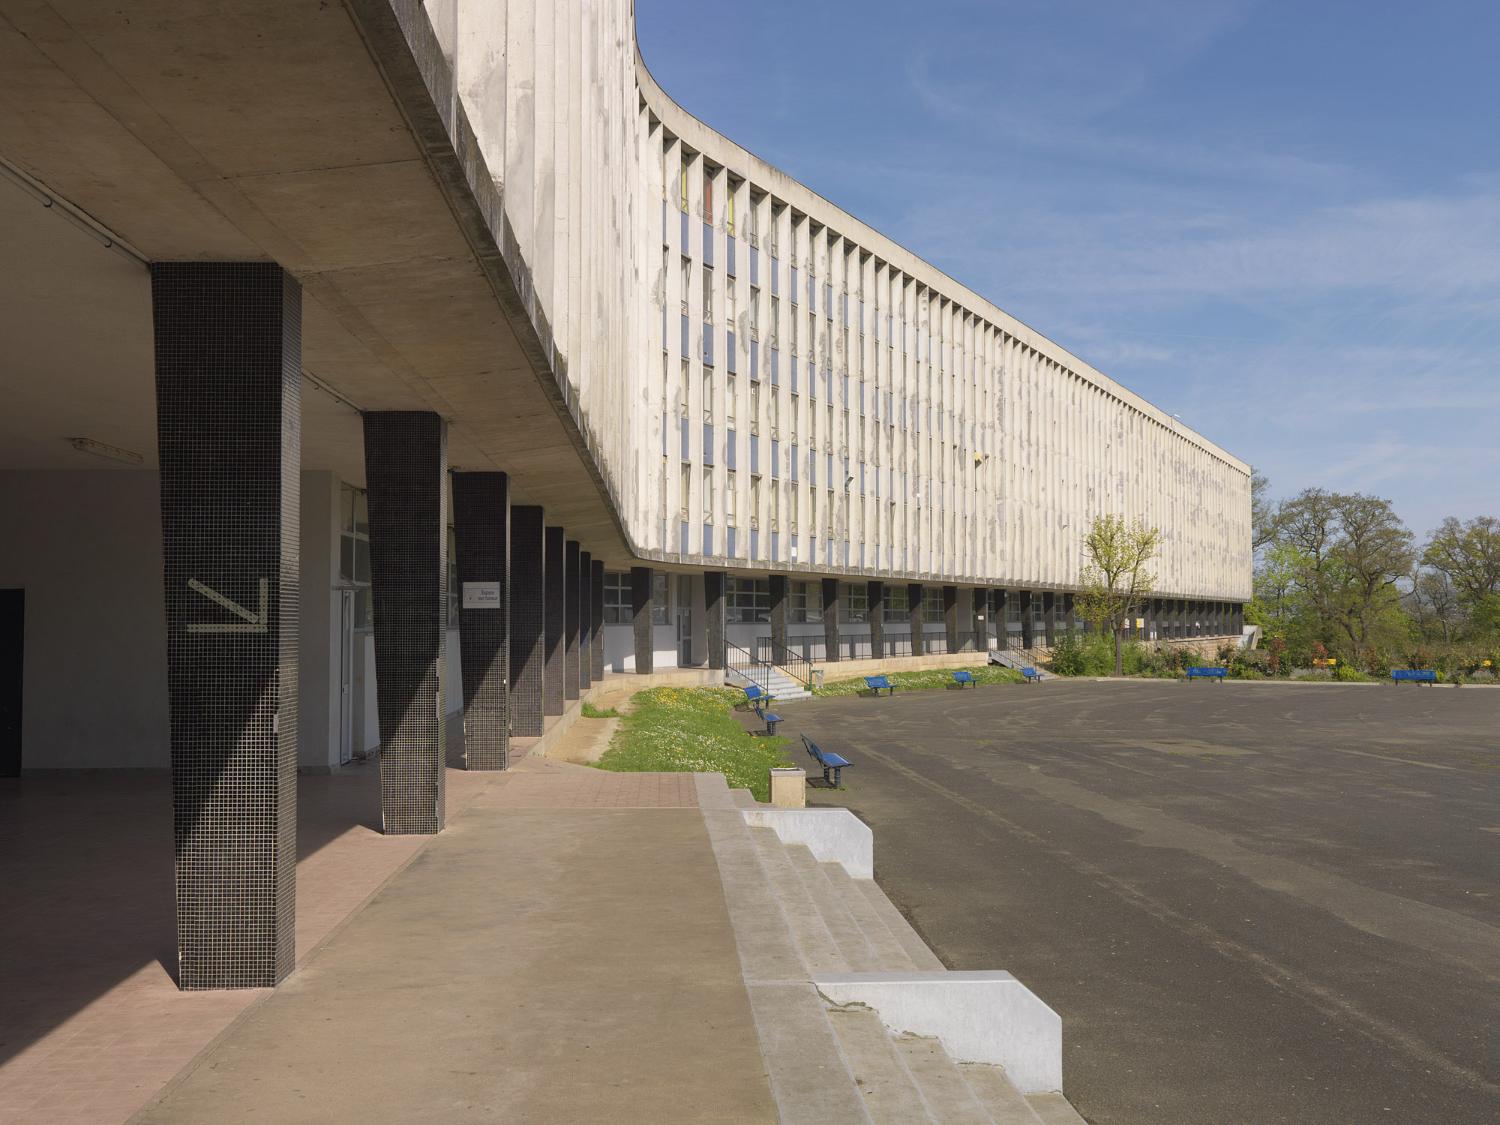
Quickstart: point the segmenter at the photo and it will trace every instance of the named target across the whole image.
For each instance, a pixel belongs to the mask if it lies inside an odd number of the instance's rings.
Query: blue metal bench
[[[872,690],[877,697],[881,690],[885,690],[894,695],[894,685],[886,675],[864,676],[867,687]]]
[[[1391,671],[1391,677],[1394,683],[1406,682],[1423,683],[1436,685],[1437,675],[1434,670],[1420,669],[1403,669]]]
[[[967,670],[958,670],[953,672],[953,679],[959,685],[960,689],[966,685],[977,685],[977,682],[971,672]]]
[[[1040,682],[1041,678],[1041,674],[1035,667],[1027,666],[1020,670],[1025,683],[1033,683]]]
[[[838,754],[829,752],[822,749],[804,734],[802,740],[809,754],[822,766],[824,783],[841,789],[841,770],[852,765],[849,761]]]
[[[1202,678],[1221,682],[1227,677],[1227,667],[1190,667],[1185,670],[1185,679],[1189,680]]]
[[[776,724],[782,721],[782,717],[767,709],[774,700],[773,696],[757,685],[751,684],[744,688],[747,700],[753,708],[757,716],[766,722],[766,734],[770,735],[775,733]]]

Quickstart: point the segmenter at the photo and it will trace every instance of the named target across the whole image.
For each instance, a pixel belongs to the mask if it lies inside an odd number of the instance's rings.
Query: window
[[[713,523],[714,507],[713,468],[705,466],[702,473],[702,502],[703,520],[707,523]]]
[[[751,287],[749,295],[749,328],[751,339],[759,339],[759,302],[760,292],[758,288]]]
[[[704,266],[702,272],[702,318],[705,323],[711,322],[714,318],[713,279],[713,273],[710,267]]]
[[[862,623],[868,620],[868,586],[862,582],[857,584],[841,584],[841,623]]]
[[[710,423],[714,421],[713,405],[714,401],[714,386],[712,369],[706,369],[703,376],[701,405],[702,421]]]
[[[760,408],[760,401],[761,391],[759,382],[752,382],[750,386],[750,433],[759,434]]]
[[[726,224],[728,233],[733,235],[735,231],[735,195],[732,187],[727,190],[727,215]]]
[[[340,585],[354,588],[355,613],[354,626],[357,630],[371,628],[370,568],[367,493],[344,483],[341,488]]]
[[[689,158],[684,154],[680,168],[680,209],[684,212],[689,211],[688,194],[688,178]]]
[[[604,624],[629,624],[633,621],[631,576],[629,572],[606,572],[604,591]]]
[[[680,261],[680,297],[681,313],[686,316],[689,311],[689,296],[691,285],[692,262],[689,257],[683,256]]]
[[[653,593],[651,605],[651,614],[653,625],[664,625],[669,623],[669,590],[667,574],[658,572],[653,575]]]
[[[726,600],[726,618],[731,623],[748,624],[768,622],[770,618],[770,593],[768,580],[755,580],[730,577],[727,581]]]
[[[788,621],[795,623],[817,623],[822,621],[821,586],[819,582],[795,581],[790,583],[788,595]]]
[[[922,615],[924,623],[943,623],[945,619],[941,587],[926,587],[924,591],[922,606]]]
[[[727,474],[727,483],[725,496],[726,504],[726,522],[731,527],[736,526],[737,508],[737,473],[731,469]]]
[[[885,598],[884,619],[888,622],[905,622],[909,620],[909,602],[907,589],[903,586],[886,587]]]
[[[729,375],[726,382],[726,418],[728,425],[732,428],[736,422],[737,376]]]
[[[685,520],[689,519],[689,507],[691,483],[691,463],[684,462],[681,466],[681,476],[680,480],[681,488],[679,504],[680,512],[680,519]]]
[[[706,222],[713,222],[713,173],[705,167],[703,178],[703,217]]]

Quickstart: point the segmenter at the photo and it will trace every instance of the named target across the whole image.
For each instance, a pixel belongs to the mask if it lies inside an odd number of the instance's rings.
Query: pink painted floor
[[[128,1119],[265,991],[179,992],[170,974],[175,963],[170,790],[166,772],[122,771],[29,776],[0,790],[0,1124],[103,1125]],[[426,844],[430,837],[383,836],[379,830],[377,767],[372,762],[331,776],[299,778],[299,848],[296,937],[299,964],[347,917]],[[447,800],[450,820],[505,775],[449,770]]]

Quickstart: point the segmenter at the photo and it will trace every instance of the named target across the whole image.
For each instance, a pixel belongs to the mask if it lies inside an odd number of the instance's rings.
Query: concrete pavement
[[[844,793],[817,792],[815,802],[848,804],[875,828],[877,878],[952,969],[1005,965],[1064,1016],[1065,1089],[1090,1121],[1193,1125],[1209,1122],[1481,1121],[1500,1116],[1494,1027],[1500,1024],[1500,691],[1064,682],[816,702],[796,708],[787,725],[852,758]]]

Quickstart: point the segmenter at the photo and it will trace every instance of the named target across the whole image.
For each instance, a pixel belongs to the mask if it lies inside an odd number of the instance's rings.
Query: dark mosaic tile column
[[[1065,635],[1071,637],[1077,632],[1077,620],[1074,593],[1061,594],[1063,605],[1063,625]]]
[[[1020,610],[1022,626],[1022,647],[1026,650],[1032,649],[1035,642],[1034,619],[1032,609],[1032,592],[1028,590],[1017,591],[1018,605]]]
[[[548,526],[544,533],[544,645],[545,659],[543,683],[543,715],[562,715],[564,708],[564,686],[566,663],[566,550],[564,528]]]
[[[564,647],[563,690],[564,698],[570,700],[580,698],[580,654],[579,650],[581,619],[580,595],[581,591],[580,546],[577,541],[566,541],[564,567]]]
[[[1237,603],[1232,606],[1230,628],[1232,636],[1242,636],[1244,631],[1244,609],[1243,604]]]
[[[170,263],[151,266],[166,621],[179,986],[185,989],[270,987],[284,978],[294,965],[299,575],[301,324],[300,286],[274,263]]]
[[[544,731],[543,691],[545,658],[544,641],[544,510],[538,506],[515,506],[510,512],[510,702],[511,734],[515,737],[539,737]]]
[[[883,629],[884,619],[884,587],[882,581],[867,581],[867,614],[870,632],[871,659],[880,659],[884,657]]]
[[[907,587],[909,611],[911,654],[915,656],[921,656],[925,654],[923,610],[922,602],[924,589],[921,584],[909,583]]]
[[[592,652],[593,630],[592,583],[593,574],[592,557],[589,552],[579,552],[579,579],[578,583],[579,623],[578,649],[579,653],[579,671],[578,682],[580,693],[592,685]]]
[[[997,649],[1009,649],[1009,636],[1007,590],[1000,588],[991,590],[991,615],[997,643]]]
[[[635,669],[638,674],[651,674],[654,668],[654,648],[652,610],[653,578],[653,567],[632,567],[631,574],[633,635],[635,654]]]
[[[958,590],[955,585],[943,585],[942,594],[947,653],[959,652]]]
[[[727,662],[726,633],[727,600],[726,595],[726,574],[721,571],[705,571],[704,576],[707,664],[710,669],[725,669]]]
[[[983,588],[972,588],[970,592],[971,626],[971,646],[974,651],[984,652],[988,649],[987,636],[988,614],[987,610],[988,592]]]
[[[1056,644],[1056,594],[1051,591],[1045,591],[1042,595],[1044,640],[1046,646],[1050,648]]]
[[[772,574],[769,578],[771,644],[774,662],[786,660],[787,639],[788,576]]]
[[[602,682],[605,672],[604,621],[605,567],[603,560],[592,560],[590,574],[590,613],[592,625],[590,636],[590,664],[591,680],[595,683]]]
[[[837,579],[821,579],[821,599],[825,646],[825,662],[837,662],[840,658],[839,616],[841,608],[841,600],[839,594],[839,583]]]
[[[372,606],[381,751],[380,764],[383,821],[386,834],[432,834],[443,827],[446,726],[443,684],[447,627],[447,506],[446,425],[437,414],[429,412],[366,412],[363,417],[370,537]]]
[[[465,472],[452,475],[457,580],[460,588],[459,636],[463,687],[465,761],[470,770],[504,770],[508,765],[510,670],[509,637],[509,529],[508,476],[497,472]]]

